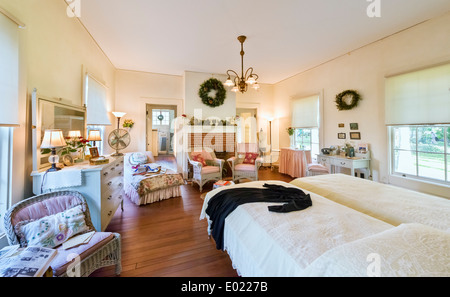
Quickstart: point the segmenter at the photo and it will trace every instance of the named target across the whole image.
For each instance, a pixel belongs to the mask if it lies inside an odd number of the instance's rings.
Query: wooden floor
[[[127,198],[124,199],[124,211],[118,209],[106,231],[117,232],[121,234],[122,242],[122,270],[121,277],[152,277],[163,276],[192,277],[223,276],[228,277],[237,275],[226,252],[217,250],[213,239],[208,239],[207,232],[207,224],[205,220],[199,220],[200,213],[203,203],[197,185],[182,185],[182,197],[173,198],[147,205],[137,206]],[[264,167],[259,173],[260,180],[282,180],[288,182],[293,179],[289,176],[281,174]],[[115,276],[113,267],[106,267],[98,270],[90,275],[94,277],[104,277]],[[167,162],[166,166],[173,166],[173,157],[159,157],[158,162]],[[211,190],[211,184],[204,187],[204,192]]]

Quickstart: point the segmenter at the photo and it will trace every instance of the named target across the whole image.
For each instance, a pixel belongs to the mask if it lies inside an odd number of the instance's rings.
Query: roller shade
[[[319,127],[319,95],[313,95],[313,96],[298,98],[292,100],[292,104],[291,125],[293,127],[301,127],[305,128],[314,127]]]
[[[2,13],[0,13],[0,100],[1,104],[0,113],[0,126],[19,126],[19,89],[18,85],[19,77],[19,29],[17,24],[12,21]]]
[[[435,124],[450,123],[450,64],[449,64],[434,67],[386,78],[385,85],[385,121],[386,125],[418,124]]]
[[[107,93],[105,87],[92,77],[90,75],[86,75],[86,96],[87,118],[86,125],[103,125],[101,126],[111,125],[108,115],[106,105]]]

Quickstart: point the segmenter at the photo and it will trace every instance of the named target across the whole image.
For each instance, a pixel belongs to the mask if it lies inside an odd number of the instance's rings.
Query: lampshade
[[[126,113],[124,112],[111,112],[113,113],[115,117],[119,118],[124,116]]]
[[[58,129],[48,129],[50,130],[45,130],[44,137],[41,144],[40,148],[54,148],[66,146],[66,143],[64,139],[62,130]]]
[[[90,130],[89,133],[88,140],[91,141],[99,141],[103,140],[101,138],[100,130]]]
[[[68,137],[73,138],[81,137],[81,132],[78,130],[72,130],[74,131],[69,131],[68,133]]]

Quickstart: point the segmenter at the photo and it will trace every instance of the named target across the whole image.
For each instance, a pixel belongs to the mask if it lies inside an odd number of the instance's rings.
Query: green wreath
[[[358,102],[362,99],[358,92],[354,90],[346,90],[337,95],[336,96],[336,100],[335,100],[338,110],[349,110],[357,106]],[[348,103],[343,99],[347,96],[351,96],[352,98],[351,102],[349,103]]]
[[[226,90],[223,85],[222,82],[217,79],[213,78],[210,79],[205,81],[200,87],[198,94],[202,100],[203,103],[211,107],[215,107],[219,106],[223,104],[226,97]],[[216,93],[214,98],[209,96],[209,92],[215,89]]]

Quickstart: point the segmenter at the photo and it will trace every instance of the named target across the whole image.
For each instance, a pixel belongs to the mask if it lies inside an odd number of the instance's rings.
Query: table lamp
[[[57,168],[56,165],[59,161],[59,157],[56,153],[56,148],[63,147],[67,145],[64,139],[63,133],[62,130],[58,129],[48,129],[50,130],[45,130],[44,137],[41,144],[40,148],[43,149],[51,149],[51,154],[49,158],[49,162],[52,164],[52,167],[47,170],[48,172],[60,170],[60,168]]]
[[[93,141],[93,147],[97,146],[96,145],[95,141],[99,141],[103,140],[101,138],[100,130],[90,130],[89,132],[88,139],[89,141]]]

